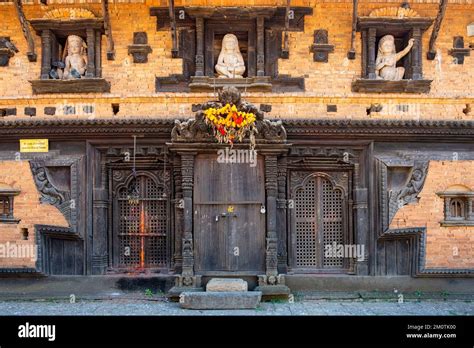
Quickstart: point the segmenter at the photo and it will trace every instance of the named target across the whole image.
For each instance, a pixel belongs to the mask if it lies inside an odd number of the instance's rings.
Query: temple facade
[[[474,4],[469,0],[423,0],[412,2],[345,0],[238,1],[76,0],[0,0],[0,274],[77,275],[148,274],[175,278],[177,288],[199,287],[210,277],[243,277],[262,287],[291,285],[291,277],[359,276],[431,278],[472,278],[474,269],[474,114],[471,108],[474,101]]]

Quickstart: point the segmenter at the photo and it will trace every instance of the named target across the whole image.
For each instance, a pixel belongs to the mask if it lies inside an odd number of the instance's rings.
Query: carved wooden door
[[[290,261],[291,268],[295,271],[321,271],[326,272],[341,271],[349,267],[350,261],[333,253],[333,249],[348,243],[348,201],[347,197],[348,187],[348,172],[340,172],[327,173],[319,172],[295,171],[291,173],[291,196],[293,209],[290,209],[291,240]]]
[[[169,206],[168,197],[164,188],[162,175],[156,175],[150,172],[139,172],[136,177],[128,176],[124,181],[119,183],[115,182],[116,186],[114,205],[114,265],[119,268],[137,269],[150,268],[166,268],[168,264],[168,228]],[[122,176],[125,171],[114,171],[114,178]]]
[[[262,211],[265,201],[263,159],[259,158],[254,167],[247,163],[218,163],[215,155],[200,155],[196,157],[195,172],[194,205],[195,271],[201,274],[216,272],[263,272],[265,268],[265,215]]]

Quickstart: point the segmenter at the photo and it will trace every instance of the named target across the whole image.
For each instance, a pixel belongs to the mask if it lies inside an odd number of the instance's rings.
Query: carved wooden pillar
[[[368,197],[368,192],[367,188],[363,187],[360,181],[360,167],[359,163],[354,163],[354,206],[353,204],[355,222],[354,223],[356,234],[356,243],[362,246],[363,244],[365,252],[364,260],[357,260],[356,267],[356,271],[358,275],[369,275],[367,250],[369,250],[368,238],[369,234]]]
[[[194,258],[193,235],[193,190],[194,168],[194,154],[182,153],[181,154],[182,196],[183,194],[184,212],[183,210],[184,219],[183,229],[182,250],[182,267],[183,285],[187,286],[191,286],[193,282],[192,277],[194,274]]]
[[[41,32],[42,50],[41,74],[41,79],[49,79],[49,73],[51,69],[51,46],[52,34],[51,30],[46,29]]]
[[[267,226],[266,235],[266,277],[276,277],[278,274],[277,265],[278,267],[277,244],[278,241],[276,227],[277,205],[278,186],[277,177],[277,155],[265,155],[265,178],[266,200],[266,228]]]
[[[174,221],[174,248],[173,263],[175,272],[180,272],[182,269],[182,244],[183,222],[183,198],[182,185],[181,164],[178,156],[176,156],[174,160],[173,169],[173,173],[175,190],[174,211],[175,220]]]
[[[196,17],[196,52],[195,61],[196,69],[195,76],[204,76],[204,19],[201,17]]]
[[[278,187],[277,210],[277,217],[276,221],[277,225],[278,249],[278,273],[287,273],[288,269],[287,252],[287,204],[286,193],[287,171],[287,157],[282,157],[278,162],[278,171],[277,176]]]
[[[265,51],[264,42],[264,18],[260,16],[258,17],[257,18],[257,76],[265,76],[265,62],[264,49]]]
[[[86,72],[85,77],[92,78],[96,76],[95,65],[95,30],[90,28],[89,27],[86,31],[87,35],[87,55],[88,59],[87,68]]]
[[[375,67],[376,53],[376,28],[369,28],[368,31],[368,55],[367,70],[368,76],[366,76],[370,79],[376,79]]]
[[[447,219],[451,218],[450,208],[451,198],[447,197],[446,197],[444,201],[444,208],[445,218]]]
[[[411,78],[414,80],[422,80],[422,62],[421,39],[421,28],[414,28],[412,31],[411,36],[414,40],[414,42],[411,53],[412,57],[412,74]]]
[[[106,162],[104,158],[105,154],[96,149],[91,146],[88,151],[90,158],[90,171],[89,173],[92,178],[92,235],[91,266],[91,274],[96,275],[106,274],[108,265],[108,238],[109,224],[111,220],[111,214],[109,214],[109,198],[107,174]]]
[[[468,206],[468,212],[467,216],[469,220],[474,220],[473,202],[474,199],[472,198],[468,198],[467,204]]]
[[[95,34],[96,34],[95,41],[95,52],[98,52],[95,56],[95,77],[100,77],[102,76],[101,59],[101,37],[102,33],[101,32],[97,30]]]

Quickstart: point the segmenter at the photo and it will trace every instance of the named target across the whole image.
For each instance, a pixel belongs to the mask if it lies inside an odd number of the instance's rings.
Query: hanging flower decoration
[[[217,139],[219,143],[224,143],[233,144],[235,140],[241,142],[247,134],[250,134],[251,144],[254,140],[254,135],[256,131],[255,123],[256,119],[255,113],[239,111],[235,105],[228,103],[222,107],[218,108],[211,107],[204,111],[206,125],[207,124],[213,128],[215,138]]]

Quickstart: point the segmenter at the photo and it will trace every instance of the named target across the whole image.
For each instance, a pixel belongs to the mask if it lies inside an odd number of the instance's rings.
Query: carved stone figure
[[[63,79],[76,79],[81,78],[85,74],[87,66],[87,54],[86,50],[87,46],[82,38],[76,35],[69,35],[66,41],[65,54],[67,54],[64,62],[65,66],[63,75]]]
[[[394,36],[390,35],[385,35],[380,39],[378,47],[378,52],[376,60],[376,67],[375,67],[377,78],[392,81],[398,81],[404,78],[405,68],[401,67],[396,67],[396,63],[407,54],[412,48],[414,43],[414,39],[410,39],[406,48],[398,53],[396,52],[395,41]]]
[[[237,37],[233,34],[226,34],[223,39],[222,44],[222,48],[218,58],[218,61],[215,67],[217,73],[219,78],[242,78],[245,71],[245,65],[242,54],[240,52],[239,45]]]

